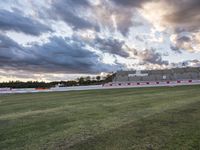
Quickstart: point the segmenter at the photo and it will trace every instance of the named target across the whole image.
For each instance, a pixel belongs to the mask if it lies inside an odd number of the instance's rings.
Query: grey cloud
[[[175,43],[171,44],[171,49],[176,52],[181,53],[181,50],[189,50],[187,51],[193,50],[192,43],[192,38],[188,36],[182,36],[178,34],[178,35],[174,40],[173,42]]]
[[[99,30],[99,27],[95,24],[97,23],[91,22],[91,20],[90,19],[85,17],[86,16],[80,16],[83,14],[91,7],[89,2],[86,0],[54,0],[52,4],[51,10],[49,10],[49,11],[51,15],[54,19],[59,19],[64,20],[67,24],[71,25],[73,29],[77,30],[78,29],[93,29],[97,31]]]
[[[116,39],[112,38],[104,39],[97,37],[94,41],[94,45],[96,48],[101,50],[101,51],[116,55],[118,55],[122,57],[129,57],[129,53],[124,50],[123,47],[125,44],[125,42],[124,41],[120,41]]]
[[[188,66],[195,67],[200,67],[200,61],[196,59],[194,60],[192,60],[186,61],[188,65]]]
[[[117,21],[117,25],[118,29],[122,34],[126,36],[128,33],[131,26],[133,25],[132,20],[132,12],[130,11],[125,11],[122,13],[123,12],[118,12],[119,18],[121,18],[121,19]]]
[[[113,5],[109,8],[111,12],[109,13],[111,14],[115,14],[117,19],[116,18],[116,23],[119,31],[124,35],[126,36],[129,31],[130,28],[133,27],[139,27],[144,25],[143,22],[144,24],[143,20],[138,19],[138,15],[142,15],[138,12],[137,8],[140,4],[142,4],[141,5],[145,3],[145,1],[139,0],[137,2],[135,1],[129,1],[111,0],[117,5]],[[126,3],[127,5],[119,5],[123,3],[124,4]],[[137,4],[138,2],[138,5],[133,5],[136,4]]]
[[[181,54],[182,52],[179,47],[178,47],[175,45],[171,44],[170,46],[171,50],[172,50],[177,53]]]
[[[36,36],[41,34],[45,32],[52,31],[50,28],[43,24],[35,20],[30,18],[31,17],[23,16],[23,14],[18,11],[15,11],[15,10],[12,12],[7,10],[1,9],[0,10],[0,30],[7,31],[11,31],[22,32],[26,34],[34,35]]]
[[[91,72],[93,68],[96,64],[94,63],[98,63],[98,56],[86,49],[81,46],[84,46],[77,43],[71,43],[73,44],[68,43],[63,39],[61,38],[55,37],[50,39],[52,40],[48,43],[43,45],[42,47],[38,45],[36,45],[32,47],[32,51],[35,51],[35,56],[36,54],[37,58],[42,58],[41,66],[44,66],[44,68],[52,67],[52,69],[57,66],[57,68],[60,68],[60,70],[67,70],[72,73],[75,73],[77,70],[79,73],[84,72]],[[51,66],[48,65],[51,64]]]
[[[168,65],[169,63],[168,61],[164,60],[163,60],[162,56],[164,56],[160,53],[156,52],[156,50],[152,48],[151,49],[139,50],[138,50],[134,48],[129,48],[127,45],[127,49],[129,49],[130,53],[131,51],[134,56],[134,58],[138,59],[142,60],[141,61],[140,65],[145,65],[151,63],[151,64],[162,65]]]
[[[190,42],[191,40],[191,38],[186,36],[183,36],[177,39],[179,42]]]
[[[19,45],[9,38],[1,35],[0,38],[0,65],[2,69],[25,70],[33,71],[38,72],[47,72],[56,73],[60,72],[67,73],[95,73],[105,71],[113,71],[119,68],[119,64],[114,65],[110,65],[102,63],[98,55],[92,52],[85,48],[83,44],[75,41],[71,41],[71,39],[64,39],[60,37],[52,37],[49,42],[42,45],[38,45],[36,44],[31,47],[23,47]]]
[[[135,39],[141,42],[145,42],[144,41],[143,37],[142,37],[138,35],[134,37],[136,38]]]
[[[25,54],[25,53],[22,47],[19,45],[14,41],[7,37],[0,34],[0,65],[5,64],[12,62],[15,62],[17,60],[23,59],[23,58]]]
[[[133,27],[139,27],[145,25],[143,23],[139,21],[133,20],[132,23]]]
[[[183,37],[182,39],[183,34],[188,35],[196,34],[199,32],[200,28],[200,1],[198,0],[164,0],[162,1],[164,5],[169,6],[169,10],[166,10],[166,14],[162,19],[164,25],[173,29],[174,35],[175,33],[178,38],[174,41],[172,41],[171,45],[171,49],[176,52],[180,53],[184,50],[195,51],[199,49],[193,49],[193,46],[198,45],[198,39],[194,37],[189,39],[188,37]]]
[[[187,67],[200,67],[200,61],[196,59],[192,60],[188,60],[177,63],[171,63],[171,66],[174,67],[178,67],[182,66]]]
[[[200,9],[200,1],[198,0],[187,0],[189,1],[183,0],[170,0],[168,1],[167,1],[170,5],[174,6],[174,11],[171,13],[165,16],[165,20],[169,22],[173,25],[175,26],[175,30],[180,32],[181,30],[184,31],[192,31],[194,32],[200,29]]]
[[[125,36],[126,36],[129,30],[129,29],[133,24],[132,18],[134,9],[129,9],[125,7],[121,7],[117,5],[113,5],[112,3],[108,3],[108,1],[103,1],[102,3],[98,5],[93,7],[94,16],[96,20],[99,24],[107,29],[107,28],[112,32],[114,32],[117,27],[117,30]],[[115,17],[115,22],[116,26],[114,25],[113,18],[111,17]]]
[[[111,0],[115,3],[123,6],[129,7],[133,7],[131,6],[137,7],[141,7],[143,3],[149,2],[149,0]]]
[[[142,58],[143,62],[145,63],[149,63],[161,65],[167,65],[169,64],[168,61],[166,61],[162,59],[162,55],[154,50],[153,49],[147,50],[147,49],[143,51],[138,53],[139,57]]]
[[[57,1],[53,1],[52,5],[51,10],[49,10],[50,13],[52,18],[58,20],[62,20],[64,21],[71,26],[74,30],[82,29],[92,29],[98,31],[105,27],[105,28],[110,30],[112,33],[115,29],[115,27],[113,21],[112,16],[115,16],[116,18],[115,22],[117,26],[117,30],[123,34],[123,35],[127,35],[129,29],[133,24],[132,20],[133,10],[115,5],[113,5],[110,3],[106,1],[100,1],[102,2],[98,5],[94,5],[90,4],[87,0],[82,1],[64,0],[55,0]],[[135,23],[136,26],[140,24],[136,23]]]

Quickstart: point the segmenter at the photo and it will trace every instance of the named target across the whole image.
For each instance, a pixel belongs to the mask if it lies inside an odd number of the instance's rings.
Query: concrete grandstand
[[[200,67],[195,67],[197,68],[192,67],[188,67],[186,68],[177,68],[162,70],[144,70],[126,71],[118,71],[113,79],[113,82],[133,82],[150,81],[169,81],[188,80],[200,80]]]
[[[144,87],[163,86],[169,86],[188,85],[195,85],[200,84],[200,67],[187,67],[183,68],[176,68],[161,70],[142,70],[122,71],[118,71],[116,72],[112,82],[104,84],[103,86],[106,87]]]

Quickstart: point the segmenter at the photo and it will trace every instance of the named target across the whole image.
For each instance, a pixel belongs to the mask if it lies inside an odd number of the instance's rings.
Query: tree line
[[[110,82],[112,82],[112,78],[113,79],[115,74],[110,74],[102,78],[100,76],[92,77],[89,76],[85,77],[81,77],[75,80],[63,81],[46,82],[32,81],[25,82],[19,81],[1,82],[0,84],[0,88],[50,88],[58,86],[63,87],[74,86],[78,86],[95,85],[104,84]]]

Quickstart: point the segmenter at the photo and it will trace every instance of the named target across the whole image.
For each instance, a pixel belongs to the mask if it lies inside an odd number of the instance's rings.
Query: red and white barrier
[[[136,82],[112,82],[104,84],[103,87],[139,87],[144,86],[146,87],[151,86],[149,87],[154,86],[170,86],[185,85],[191,85],[200,84],[200,80],[178,80],[176,81],[144,81],[138,82],[140,81]]]

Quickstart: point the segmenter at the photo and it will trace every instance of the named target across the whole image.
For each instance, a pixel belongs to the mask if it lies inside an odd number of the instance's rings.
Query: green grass
[[[26,94],[0,95],[0,149],[6,149],[10,150],[15,149],[28,149],[32,150],[43,149],[55,149],[100,150],[123,150],[136,149],[140,150],[163,149],[167,149],[196,150],[200,149],[200,86],[182,86],[178,87],[141,88],[102,90],[81,91],[48,93]]]

